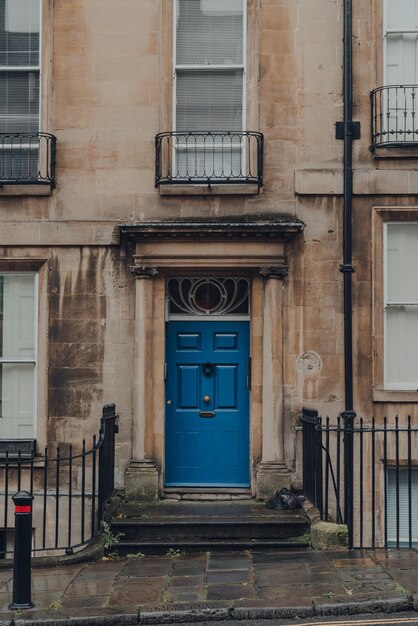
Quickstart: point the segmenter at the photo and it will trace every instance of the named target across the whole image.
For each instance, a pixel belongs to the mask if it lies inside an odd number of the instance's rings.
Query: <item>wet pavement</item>
[[[318,607],[381,601],[409,600],[411,607],[418,598],[418,551],[366,551],[318,552],[310,550],[286,552],[211,552],[183,554],[171,549],[171,553],[164,556],[140,556],[44,569],[34,568],[32,579],[34,608],[17,614],[8,610],[12,592],[12,570],[0,570],[0,621],[13,618],[25,619],[103,616],[117,614],[136,615],[140,612],[176,611],[212,609],[231,609],[235,607]]]

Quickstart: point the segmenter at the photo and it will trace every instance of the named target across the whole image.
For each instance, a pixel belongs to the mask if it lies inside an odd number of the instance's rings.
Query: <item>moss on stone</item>
[[[320,550],[335,549],[346,549],[348,545],[348,529],[346,525],[321,521],[311,526],[311,536],[312,546],[316,549]]]

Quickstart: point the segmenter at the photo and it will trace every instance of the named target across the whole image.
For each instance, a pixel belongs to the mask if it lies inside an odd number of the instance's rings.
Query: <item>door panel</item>
[[[165,484],[169,486],[227,486],[244,487],[249,486],[249,393],[247,387],[247,371],[249,352],[249,323],[232,321],[213,322],[209,321],[195,322],[168,322],[166,347],[167,351]]]

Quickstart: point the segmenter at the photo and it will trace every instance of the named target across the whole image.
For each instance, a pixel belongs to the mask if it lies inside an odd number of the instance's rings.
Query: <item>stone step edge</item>
[[[290,524],[293,526],[309,526],[309,520],[302,518],[289,518],[288,520],[258,519],[252,519],[248,520],[242,519],[198,519],[194,518],[182,519],[159,519],[155,520],[136,518],[129,518],[125,519],[113,519],[110,525],[116,527],[123,526],[188,526],[244,526],[287,526]]]
[[[161,541],[157,539],[153,541],[130,539],[123,541],[119,541],[115,546],[116,548],[149,547],[153,547],[164,548],[162,547],[172,548],[174,544],[183,547],[193,547],[214,546],[218,547],[222,546],[226,547],[237,546],[242,547],[247,546],[286,547],[305,548],[311,547],[309,541],[288,541],[285,539],[270,540],[266,539],[229,539],[226,541],[221,541],[216,539],[212,540],[209,539],[205,540],[187,541],[179,540],[174,539],[171,541]]]

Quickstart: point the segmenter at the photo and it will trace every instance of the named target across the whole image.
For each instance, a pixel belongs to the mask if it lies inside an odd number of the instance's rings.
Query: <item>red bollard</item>
[[[32,506],[33,496],[26,491],[20,491],[12,497],[15,507],[14,559],[13,570],[13,593],[12,602],[9,606],[9,610],[24,609],[29,609],[35,605],[31,602],[31,561],[32,539]]]

